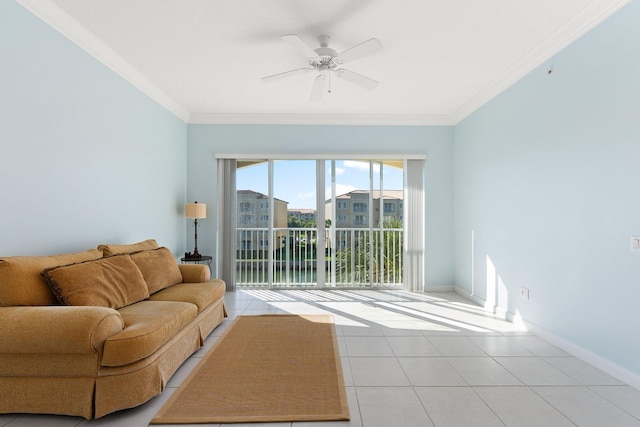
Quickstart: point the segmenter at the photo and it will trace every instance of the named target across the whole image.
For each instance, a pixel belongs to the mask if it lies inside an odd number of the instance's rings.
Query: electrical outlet
[[[529,289],[524,287],[522,287],[520,291],[521,298],[529,300]]]

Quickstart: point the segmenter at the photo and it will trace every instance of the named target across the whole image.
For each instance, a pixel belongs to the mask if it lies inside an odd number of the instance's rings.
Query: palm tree
[[[377,230],[370,233],[368,229],[356,230],[354,234],[354,243],[348,247],[337,252],[336,257],[336,268],[337,280],[342,283],[349,282],[356,284],[370,282],[382,284],[391,284],[402,283],[403,253],[403,242],[402,223],[395,219],[385,221],[382,231]]]

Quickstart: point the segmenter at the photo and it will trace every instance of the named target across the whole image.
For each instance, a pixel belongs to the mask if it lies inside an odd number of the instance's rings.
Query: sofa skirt
[[[79,416],[90,419],[93,415],[93,402],[95,378],[91,377],[8,377],[2,376],[0,380],[0,413],[23,413],[69,415]]]
[[[186,359],[201,347],[203,342],[202,333],[207,331],[205,337],[224,320],[224,309],[223,300],[206,308],[165,345],[152,355],[131,365],[113,368],[101,368],[96,381],[94,418],[98,418],[115,411],[140,405],[163,391],[170,378]]]

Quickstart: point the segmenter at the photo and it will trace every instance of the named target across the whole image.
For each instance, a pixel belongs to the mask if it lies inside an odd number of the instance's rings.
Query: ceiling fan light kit
[[[309,60],[310,67],[291,70],[268,76],[262,78],[263,82],[269,82],[315,70],[318,74],[313,83],[310,100],[314,102],[321,100],[325,85],[330,78],[331,70],[338,77],[372,91],[378,85],[377,81],[365,76],[343,68],[337,68],[344,63],[378,51],[382,49],[382,45],[375,37],[339,53],[328,46],[330,37],[326,35],[318,35],[319,48],[313,49],[296,34],[282,35],[283,39],[306,56]]]

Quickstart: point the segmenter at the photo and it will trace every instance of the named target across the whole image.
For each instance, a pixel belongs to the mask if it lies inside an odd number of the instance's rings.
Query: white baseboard
[[[464,290],[457,287],[454,287],[454,292],[475,303],[491,312],[493,312],[493,307],[490,308],[486,307],[486,301]]]
[[[570,354],[584,361],[606,373],[635,388],[640,390],[640,375],[630,371],[623,367],[605,358],[579,346],[561,337],[559,337],[530,322],[523,320],[527,329],[544,340],[560,348]]]
[[[462,289],[455,287],[454,291],[458,294],[470,300],[483,307],[489,312],[493,312],[497,316],[515,324],[522,325],[529,331],[550,343],[565,351],[575,357],[582,360],[625,383],[639,390],[640,390],[640,375],[637,374],[607,359],[577,345],[572,342],[557,336],[534,324],[524,319],[520,314],[516,314],[492,305],[487,305],[485,300],[473,295]]]
[[[424,288],[423,292],[452,292],[456,289],[452,286],[430,286]]]
[[[528,329],[525,321],[520,314],[516,314],[509,311],[507,311],[506,314],[506,320],[512,323],[517,325],[521,325],[526,329]]]
[[[521,323],[522,319],[518,316],[510,312],[506,309],[489,303],[485,300],[474,295],[462,289],[455,287],[454,291],[458,294],[484,308],[488,313],[494,313],[497,318],[506,320],[513,323]]]

